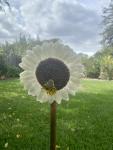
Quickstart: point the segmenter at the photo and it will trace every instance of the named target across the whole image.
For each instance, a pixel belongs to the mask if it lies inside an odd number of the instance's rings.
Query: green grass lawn
[[[113,81],[85,80],[83,80],[81,86],[80,90],[75,97],[71,97],[69,102],[62,102],[62,104],[57,106],[57,149],[60,150],[113,150]],[[0,81],[0,150],[5,150],[3,149],[12,150],[49,150],[49,134],[50,130],[49,125],[49,114],[50,108],[49,104],[41,104],[35,100],[35,98],[27,95],[27,92],[23,91],[23,86],[20,85],[19,80],[9,80],[5,81]]]

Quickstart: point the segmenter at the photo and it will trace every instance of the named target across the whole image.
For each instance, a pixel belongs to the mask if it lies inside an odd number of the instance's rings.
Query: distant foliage
[[[94,56],[88,57],[88,56],[84,58],[83,55],[81,58],[83,66],[84,64],[85,70],[85,77],[92,78],[104,79],[111,80],[113,79],[113,47],[108,47],[104,48],[93,55]]]
[[[29,36],[27,37],[24,35],[20,34],[20,35],[19,39],[12,43],[13,44],[6,42],[5,44],[1,44],[0,49],[0,79],[4,79],[9,78],[19,77],[19,73],[21,72],[21,67],[20,69],[19,64],[21,61],[22,56],[26,53],[26,50],[32,50],[33,47],[37,45],[41,45],[44,41],[40,41],[40,39],[39,38],[35,39],[33,39]],[[55,42],[59,40],[60,39],[52,39],[53,42]],[[52,40],[45,40],[49,42]]]
[[[102,40],[101,42],[103,47],[101,51],[100,50],[101,55],[100,64],[100,78],[103,79],[109,79],[109,80],[113,79],[113,0],[111,0],[111,1],[108,7],[104,8],[103,13],[103,21],[102,23],[104,28],[103,31],[102,36]]]
[[[102,79],[106,79],[111,80],[113,79],[113,56],[109,55],[108,56],[104,56],[101,61],[101,72],[100,76]]]
[[[85,55],[83,56],[81,56],[81,60],[83,65],[84,65],[85,71],[84,73],[85,77],[92,78],[98,78],[100,74],[100,63],[98,58],[94,56],[90,57],[89,57]]]
[[[19,66],[20,61],[21,63],[21,58],[25,55],[26,51],[26,50],[30,49],[30,50],[37,45],[41,45],[44,41],[40,41],[40,39],[39,38],[35,39],[35,40],[30,37],[31,36],[27,37],[24,35],[20,34],[20,35],[19,39],[12,43],[13,44],[6,42],[5,44],[1,44],[0,47],[0,79],[4,79],[11,78],[19,77],[19,73],[22,71],[20,67]],[[81,58],[81,61],[84,66],[84,77],[91,78],[109,79],[109,80],[113,79],[113,48],[112,46],[106,47],[103,46],[103,47],[100,51],[96,52],[93,56],[89,57],[88,55],[80,53],[80,54],[77,55]],[[60,39],[53,39],[51,40],[46,40],[49,42],[51,41],[55,42],[59,40]]]
[[[109,47],[113,46],[113,0],[111,0],[111,1],[108,7],[104,8],[103,13],[103,23],[102,21],[104,28],[102,35],[103,36],[102,43],[104,46],[111,46]]]
[[[21,71],[22,70],[18,67],[13,67],[15,66],[11,67],[13,66],[7,66],[7,72],[6,77],[8,78],[12,78],[19,77],[19,75]]]

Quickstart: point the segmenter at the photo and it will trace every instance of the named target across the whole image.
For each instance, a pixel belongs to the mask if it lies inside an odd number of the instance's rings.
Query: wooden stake
[[[50,115],[51,119],[50,117],[51,120],[50,129],[50,150],[56,150],[56,102],[54,101],[51,105],[51,110]]]

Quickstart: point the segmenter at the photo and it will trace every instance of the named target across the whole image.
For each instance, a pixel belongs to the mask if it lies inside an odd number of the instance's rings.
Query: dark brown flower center
[[[36,76],[38,81],[41,85],[43,87],[51,88],[51,90],[53,85],[54,87],[52,88],[56,88],[54,89],[59,90],[65,87],[68,82],[70,77],[70,73],[68,67],[60,60],[53,58],[49,58],[47,59],[46,59],[40,62],[36,69]]]

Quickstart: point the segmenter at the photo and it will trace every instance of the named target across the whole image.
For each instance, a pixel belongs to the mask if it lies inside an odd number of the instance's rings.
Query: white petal
[[[27,91],[28,89],[28,94],[34,96],[35,96],[40,93],[39,92],[40,87],[38,81],[37,81],[35,76],[34,75],[31,71],[25,71],[21,73],[20,76],[20,80],[24,85],[24,87]]]
[[[35,83],[33,84],[32,85],[29,89],[28,92],[29,95],[36,96],[40,94],[41,88],[42,87],[40,87]]]
[[[37,95],[37,100],[43,103],[44,102],[45,102],[49,101],[49,97],[44,89],[41,89],[41,91],[39,95]]]
[[[46,55],[46,51],[48,50],[44,51],[43,48],[44,47],[38,46],[37,46],[33,48],[34,54],[36,55],[38,62],[38,63],[48,58]]]
[[[53,42],[47,43],[49,42],[44,42],[46,43],[43,43],[42,47],[44,55],[45,55],[45,59],[46,58],[54,57],[55,55],[53,47],[53,45],[54,47]]]
[[[66,90],[62,90],[61,95],[62,93],[62,99],[66,100],[67,102],[69,99],[68,90],[64,89]]]
[[[55,101],[59,104],[60,104],[62,99],[62,95],[60,91],[58,91],[55,96]]]
[[[49,96],[49,103],[52,104],[55,100],[56,96],[55,98],[55,95],[51,96]]]
[[[36,63],[34,63],[31,61],[32,60],[26,57],[28,56],[22,58],[22,64],[28,66],[29,66],[30,70],[34,70],[36,66]],[[23,69],[24,69],[24,68],[23,67]]]
[[[34,65],[35,64],[39,63],[40,59],[39,60],[37,55],[36,55],[34,51],[29,51],[31,50],[27,51],[27,56],[26,57],[32,61],[33,63],[34,61]]]
[[[29,70],[25,70],[27,71],[24,71],[21,73],[20,74],[21,77],[25,77],[28,76],[33,77],[34,75],[33,71]]]
[[[20,63],[19,66],[25,70],[32,70],[31,66],[28,65],[24,63]]]

